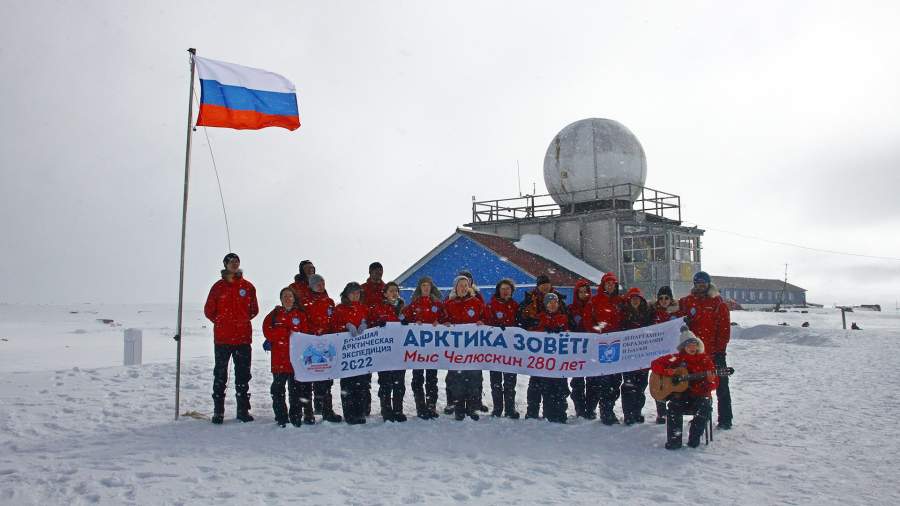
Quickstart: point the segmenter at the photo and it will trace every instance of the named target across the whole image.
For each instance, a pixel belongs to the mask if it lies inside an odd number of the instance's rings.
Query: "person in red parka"
[[[625,425],[632,425],[636,423],[644,423],[645,417],[641,414],[646,401],[645,391],[648,383],[648,369],[640,369],[623,373],[622,377],[621,394],[623,412]],[[656,323],[656,312],[647,302],[639,288],[633,287],[628,290],[625,297],[626,303],[621,328],[623,330],[635,329],[649,326]]]
[[[311,390],[309,383],[302,384],[294,379],[294,372],[290,359],[290,335],[295,332],[307,333],[306,316],[296,304],[293,290],[286,286],[279,294],[281,305],[274,308],[265,318],[263,324],[263,333],[266,339],[262,348],[271,352],[271,368],[273,379],[270,391],[272,398],[275,422],[283,428],[289,422],[296,427],[300,427],[303,421],[302,417],[306,416],[314,422],[313,411],[310,404]],[[287,384],[289,407],[285,404],[285,386]]]
[[[667,286],[663,286],[658,289],[657,296],[657,300],[654,306],[656,313],[656,323],[661,323],[681,317],[679,310],[679,306],[673,295],[671,287]],[[656,401],[657,416],[656,423],[661,425],[666,423],[666,402]]]
[[[361,290],[360,284],[355,282],[349,282],[341,293],[341,303],[334,310],[332,320],[333,332],[349,332],[352,337],[356,337],[366,330],[368,325],[366,318],[369,310],[360,302]],[[366,424],[366,393],[370,388],[371,374],[362,374],[356,376],[341,378],[340,382],[342,407],[346,424]]]
[[[310,335],[323,335],[332,331],[332,325],[331,321],[335,306],[334,301],[329,297],[325,288],[325,280],[320,274],[312,274],[309,278],[310,293],[302,303],[302,307],[307,316],[307,327]],[[314,412],[321,415],[325,421],[336,423],[342,422],[342,417],[334,412],[332,393],[333,379],[312,382]]]
[[[405,422],[407,418],[403,411],[403,404],[405,393],[405,385],[406,369],[388,371],[379,371],[378,376],[378,396],[380,401],[382,418],[386,421]],[[380,302],[369,307],[368,320],[371,325],[382,327],[389,322],[400,322],[404,317],[402,311],[404,307],[404,302],[399,296],[399,286],[394,282],[385,283],[383,298]]]
[[[679,301],[680,314],[688,318],[688,325],[692,332],[702,340],[707,353],[711,356],[717,368],[727,367],[726,358],[726,351],[730,338],[730,311],[706,272],[700,271],[693,276],[694,286],[690,294]],[[718,419],[718,428],[726,430],[731,428],[733,419],[728,377],[722,377],[716,392]]]
[[[569,328],[575,332],[594,332],[593,315],[591,301],[592,294],[589,280],[581,279],[575,283],[573,302],[568,306]],[[585,408],[586,404],[586,385],[584,377],[571,377],[570,382],[571,396],[577,417],[586,418]]]
[[[299,265],[299,273],[294,278],[294,282],[288,286],[293,290],[297,304],[301,307],[303,306],[310,295],[311,291],[309,287],[309,277],[316,273],[316,269],[313,263],[309,260],[302,260]]]
[[[479,420],[479,414],[481,385],[483,381],[482,371],[476,370],[466,370],[462,371],[448,371],[445,380],[448,387],[448,393],[452,394],[455,419],[460,422],[467,416],[473,420]],[[454,279],[453,290],[444,307],[444,323],[451,324],[465,324],[470,323],[481,324],[484,313],[484,303],[477,297],[466,276],[460,275]]]
[[[252,330],[250,321],[258,314],[259,310],[254,286],[244,278],[240,266],[240,259],[236,253],[228,253],[223,260],[225,268],[221,272],[222,279],[216,282],[210,290],[204,309],[205,316],[213,322],[215,363],[213,387],[214,413],[211,420],[216,425],[224,422],[224,404],[229,362],[233,357],[234,363],[237,412],[236,418],[242,422],[251,422],[254,418],[249,414],[250,404],[249,382],[251,378],[251,352]]]
[[[512,297],[516,287],[510,279],[503,279],[497,283],[494,294],[485,308],[483,320],[485,324],[501,328],[502,331],[507,327],[515,327],[519,305]],[[503,416],[504,410],[507,417],[513,419],[518,419],[520,415],[515,408],[515,402],[517,377],[516,373],[505,373],[498,371],[490,371],[489,375],[493,405],[492,416],[497,417]]]
[[[535,285],[535,289],[525,294],[522,302],[519,307],[518,322],[521,327],[527,329],[533,329],[539,322],[539,314],[545,310],[544,298],[546,294],[552,293],[557,296],[560,304],[560,312],[566,313],[565,296],[555,290],[548,275],[541,274],[536,277]]]
[[[528,387],[529,393],[525,419],[538,418],[541,399],[543,403],[543,412],[545,420],[555,423],[567,423],[567,398],[569,394],[566,378],[558,378],[535,376],[531,376]],[[569,320],[566,314],[560,312],[559,298],[553,293],[549,293],[544,296],[545,311],[539,314],[539,322],[532,330],[554,333],[569,331]]]
[[[361,286],[362,292],[361,301],[366,307],[371,307],[382,302],[384,295],[385,284],[382,279],[383,275],[383,267],[381,263],[376,261],[370,264],[368,269],[369,275],[368,279]]]
[[[667,441],[665,445],[666,449],[677,449],[682,447],[683,414],[695,414],[690,426],[688,445],[692,447],[698,446],[711,414],[711,393],[719,385],[719,378],[715,375],[715,364],[704,351],[704,343],[688,330],[684,330],[681,335],[677,353],[659,357],[651,363],[651,369],[656,374],[672,377],[679,368],[686,368],[689,374],[708,373],[701,378],[690,382],[687,392],[673,394],[669,397],[667,412]]]
[[[417,285],[410,302],[403,310],[403,323],[428,323],[437,324],[443,317],[443,305],[440,292],[430,277],[424,276],[418,280]],[[412,375],[411,385],[415,400],[417,416],[422,419],[431,419],[439,417],[436,407],[438,397],[437,370],[433,369],[414,369]]]
[[[592,316],[595,332],[604,333],[620,331],[624,312],[618,280],[614,273],[608,272],[602,276],[600,286],[597,293],[591,300]],[[585,417],[592,420],[595,416],[594,412],[599,402],[601,422],[605,425],[612,425],[620,422],[612,411],[619,396],[622,379],[621,373],[586,378],[586,396]]]

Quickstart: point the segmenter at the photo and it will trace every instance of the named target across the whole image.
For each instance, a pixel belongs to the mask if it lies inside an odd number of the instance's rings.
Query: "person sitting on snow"
[[[704,351],[704,343],[689,330],[685,329],[681,334],[676,354],[664,355],[651,362],[651,368],[654,373],[664,376],[674,376],[678,368],[684,368],[691,374],[707,372],[704,378],[689,382],[689,388],[685,392],[672,394],[669,398],[667,409],[667,436],[666,449],[677,449],[682,447],[683,414],[694,414],[689,430],[688,445],[693,448],[698,446],[711,414],[711,393],[718,386],[719,380],[715,373],[715,365],[712,360]]]

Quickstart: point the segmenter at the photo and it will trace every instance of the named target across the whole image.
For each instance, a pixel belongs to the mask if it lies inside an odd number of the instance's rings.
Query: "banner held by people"
[[[648,368],[653,359],[676,350],[683,321],[679,319],[647,327],[603,334],[566,332],[560,333],[533,332],[514,327],[501,328],[483,325],[467,324],[453,326],[391,323],[356,333],[344,332],[317,336],[300,333],[291,334],[290,355],[296,381],[318,381],[383,371],[406,369],[488,370],[549,377],[598,376]]]

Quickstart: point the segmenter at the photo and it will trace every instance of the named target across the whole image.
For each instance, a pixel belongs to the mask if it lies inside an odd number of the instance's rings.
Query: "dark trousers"
[[[294,379],[293,373],[273,373],[273,380],[270,389],[273,405],[273,410],[276,422],[283,423],[289,421],[299,420],[302,415],[301,410],[301,396],[302,384]],[[289,407],[285,402],[285,386],[287,386]]]
[[[238,411],[249,411],[250,404],[249,382],[251,378],[251,344],[235,345],[222,345],[218,344],[214,346],[215,359],[213,389],[212,396],[215,402],[224,400],[228,377],[229,362],[233,357],[235,374],[235,387]]]
[[[314,410],[315,414],[323,414],[323,406],[328,406],[328,409],[331,409],[332,403],[332,392],[331,392],[334,381],[332,380],[324,380],[320,381],[311,382],[314,401]]]
[[[729,376],[721,376],[719,379],[719,385],[716,391],[717,402],[718,422],[731,423],[733,418],[729,382]],[[717,368],[723,368],[727,367],[725,352],[713,354],[713,360]]]
[[[401,406],[406,389],[405,384],[406,370],[397,370],[395,371],[383,371],[378,373],[378,396],[381,400],[387,398],[392,399],[395,403],[398,398]]]
[[[583,416],[586,411],[586,383],[584,377],[574,377],[570,379],[569,386],[571,390],[571,397],[573,401],[575,412],[577,416]],[[597,402],[595,399],[591,412],[595,409]]]
[[[420,398],[430,406],[435,406],[437,402],[438,394],[437,370],[433,369],[413,369],[411,386],[418,403]]]
[[[467,412],[476,411],[479,406],[483,380],[482,371],[448,371],[446,378],[450,394],[453,396],[454,405],[463,406]]]
[[[628,372],[622,374],[621,394],[622,398],[623,413],[626,418],[636,418],[640,416],[646,401],[646,397],[645,393],[648,383],[649,370],[638,370]]]
[[[570,395],[569,388],[565,378],[530,377],[527,393],[528,413],[529,417],[537,417],[539,406],[543,402],[543,415],[548,421],[557,422],[565,422],[567,406],[566,398]]]
[[[493,411],[498,414],[503,412],[504,407],[509,412],[514,411],[515,393],[515,389],[517,381],[517,375],[514,373],[504,373],[496,371],[489,371],[489,377],[493,406]]]
[[[596,398],[599,402],[600,409],[602,413],[611,414],[616,402],[620,395],[620,389],[623,379],[622,374],[606,375],[586,378],[586,394],[587,400],[586,411],[593,411],[593,399]]]
[[[367,374],[340,379],[341,395],[341,400],[344,417],[348,422],[365,418],[366,403],[366,393],[369,389]]]
[[[704,397],[698,397],[687,394],[683,394],[679,397],[669,400],[667,410],[667,442],[682,444],[683,415],[693,415],[694,417],[691,423],[689,439],[694,441],[694,446],[698,443],[707,425],[711,411],[711,399]]]

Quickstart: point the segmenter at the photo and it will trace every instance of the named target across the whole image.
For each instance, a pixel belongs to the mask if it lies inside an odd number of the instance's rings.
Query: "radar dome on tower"
[[[646,159],[644,151],[636,136],[625,126],[614,120],[599,118],[588,118],[571,123],[560,131],[551,142],[546,153],[544,163],[544,177],[546,186],[554,201],[560,205],[573,205],[580,209],[603,208],[630,208],[639,195],[646,180]]]

